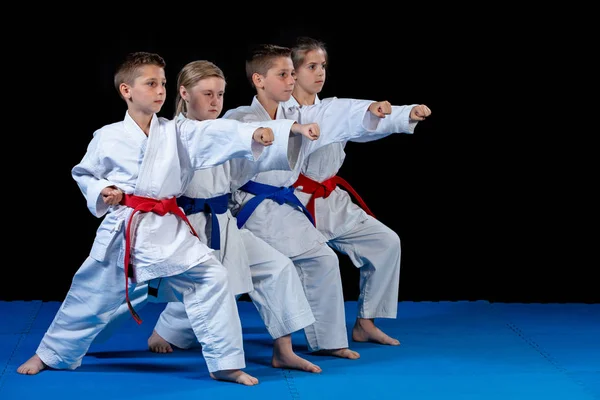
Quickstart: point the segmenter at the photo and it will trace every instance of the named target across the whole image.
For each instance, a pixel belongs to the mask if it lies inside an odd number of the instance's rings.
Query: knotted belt
[[[186,215],[197,214],[195,213],[203,212],[212,215],[211,219],[212,223],[211,242],[211,248],[218,250],[220,249],[220,228],[217,214],[223,214],[227,211],[230,194],[226,194],[210,198],[193,198],[185,196],[181,196],[176,200],[179,207],[183,208]]]
[[[141,325],[142,321],[130,302],[128,287],[129,267],[131,244],[130,228],[134,215],[138,212],[152,212],[162,216],[171,213],[177,215],[185,221],[194,235],[198,236],[183,211],[178,207],[176,199],[172,198],[160,200],[133,195],[124,194],[121,204],[133,209],[126,227],[125,234],[126,245],[124,262],[125,278],[126,300],[130,312],[137,323]]]
[[[361,207],[368,214],[375,217],[364,201],[346,180],[338,176],[334,176],[322,182],[315,181],[302,174],[301,173],[297,180],[293,185],[293,187],[302,187],[301,191],[305,193],[312,194],[306,207],[316,221],[315,210],[315,198],[327,198],[338,185],[348,191],[354,197]]]
[[[295,195],[293,186],[287,187],[279,187],[260,183],[253,181],[249,181],[239,189],[244,191],[256,195],[244,205],[237,215],[237,224],[238,228],[242,227],[253,212],[263,200],[268,199],[274,200],[279,204],[288,203],[294,206],[299,207],[311,222],[314,226],[314,220],[311,214]]]

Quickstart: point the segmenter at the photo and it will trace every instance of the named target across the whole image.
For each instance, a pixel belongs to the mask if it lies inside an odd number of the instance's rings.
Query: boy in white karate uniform
[[[294,262],[316,322],[304,330],[309,350],[315,353],[353,359],[359,358],[359,354],[348,348],[342,285],[337,254],[327,245],[327,238],[316,229],[308,211],[294,194],[293,184],[300,174],[300,167],[308,156],[319,148],[331,143],[345,141],[375,132],[382,118],[392,110],[388,102],[332,98],[315,106],[292,109],[294,120],[315,122],[319,124],[321,135],[319,140],[311,142],[300,138],[295,145],[300,147],[298,162],[292,171],[267,171],[258,173],[254,178],[234,193],[232,212],[237,217],[238,225],[245,227],[287,256]],[[272,45],[260,45],[253,50],[246,60],[246,75],[256,92],[252,104],[227,111],[223,117],[244,121],[264,121],[292,117],[287,115],[281,103],[289,100],[294,86],[294,69],[289,48]]]
[[[184,304],[197,339],[203,345],[203,355],[211,375],[214,379],[254,385],[258,380],[242,371],[245,366],[241,327],[235,299],[228,285],[227,271],[208,247],[200,241],[175,200],[186,188],[196,170],[221,164],[232,158],[258,159],[264,146],[279,140],[287,141],[290,130],[308,129],[290,120],[277,124],[232,124],[225,120],[205,121],[171,121],[157,116],[165,100],[165,62],[158,54],[139,52],[130,54],[115,74],[115,87],[127,104],[127,112],[123,121],[107,125],[96,131],[81,162],[72,169],[72,175],[86,199],[89,210],[97,217],[104,217],[98,229],[90,254],[76,273],[68,293],[34,355],[17,369],[20,374],[36,374],[47,367],[58,369],[74,369],[78,367],[94,338],[103,328],[125,298],[129,306],[128,280],[141,284],[162,278],[158,299],[176,298]],[[286,150],[279,161],[281,168],[290,168]],[[141,323],[136,311],[130,306],[131,313]]]
[[[344,148],[347,141],[326,145],[305,158],[299,178],[294,184],[297,196],[311,213],[317,228],[328,240],[329,246],[347,255],[360,271],[358,314],[352,333],[353,340],[361,342],[369,341],[389,345],[399,345],[400,341],[387,335],[375,325],[374,318],[396,318],[397,312],[401,254],[400,239],[395,232],[376,219],[361,198],[347,181],[337,176],[345,158]],[[325,82],[328,57],[324,43],[305,37],[299,39],[291,51],[296,75],[296,82],[292,96],[283,106],[290,113],[297,108],[321,103],[317,94],[321,91]],[[385,129],[388,133],[365,135],[352,141],[357,142],[366,142],[379,139],[392,132],[412,134],[418,122],[423,120],[432,113],[426,105],[409,105],[405,106],[393,106],[391,115],[386,118],[385,124],[395,124],[390,128],[385,128],[383,120],[377,131]],[[351,192],[360,206],[353,202]]]
[[[197,171],[183,195],[178,198],[178,204],[182,207],[201,240],[215,250],[215,254],[228,270],[229,285],[234,295],[249,294],[274,341],[274,346],[271,364],[277,368],[297,369],[316,373],[321,372],[321,368],[295,354],[292,347],[291,333],[304,328],[315,321],[294,266],[291,260],[246,229],[237,227],[236,220],[228,209],[228,202],[232,191],[243,185],[258,172],[278,168],[276,151],[285,150],[281,143],[276,143],[264,150],[259,160],[254,162],[238,158],[214,167]],[[179,120],[191,119],[200,121],[218,118],[222,110],[226,81],[222,70],[213,63],[205,60],[189,62],[178,74],[175,118]],[[183,304],[179,302],[169,302],[162,313],[148,342],[149,350],[159,353],[169,353],[173,351],[172,345],[185,350],[198,343]],[[134,295],[138,310],[147,300],[147,287],[138,286]],[[296,149],[288,154],[292,168],[298,153]],[[116,317],[127,316],[129,311],[122,305]],[[319,136],[312,131],[307,140],[315,140]],[[104,332],[114,329],[114,319]],[[150,286],[150,297],[153,290]]]

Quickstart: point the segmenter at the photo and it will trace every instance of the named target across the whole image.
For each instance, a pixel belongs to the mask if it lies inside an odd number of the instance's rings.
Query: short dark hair
[[[124,61],[118,67],[114,75],[114,84],[115,88],[121,97],[120,86],[122,83],[126,83],[133,86],[134,81],[139,75],[139,68],[148,65],[155,65],[164,69],[166,63],[162,57],[156,53],[144,52],[134,52],[127,55]]]
[[[259,44],[248,49],[245,65],[246,65],[246,75],[251,85],[254,87],[252,80],[252,76],[255,72],[264,76],[273,65],[274,59],[282,57],[291,57],[291,48],[270,44]]]

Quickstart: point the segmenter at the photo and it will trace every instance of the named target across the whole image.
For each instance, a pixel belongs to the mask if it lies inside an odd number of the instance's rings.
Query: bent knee
[[[323,252],[322,250],[321,255],[320,262],[324,265],[325,265],[329,268],[334,268],[338,269],[339,267],[339,260],[338,256],[334,250],[330,247],[327,245],[323,245]]]
[[[337,277],[341,275],[338,255],[328,246],[324,246],[327,247],[327,251],[324,251],[319,261],[319,269],[321,269],[321,273],[325,276],[329,275],[333,275]]]
[[[222,284],[226,284],[229,278],[229,273],[226,267],[219,263],[219,264],[204,265],[200,265],[187,272],[191,276],[193,281],[197,282],[200,281],[206,283],[221,285]]]
[[[229,277],[229,273],[226,267],[222,266],[220,267],[222,268],[215,268],[214,272],[211,277],[211,280],[216,283],[221,284],[228,282]]]

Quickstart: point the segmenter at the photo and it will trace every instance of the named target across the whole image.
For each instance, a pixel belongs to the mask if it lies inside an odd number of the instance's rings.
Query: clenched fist
[[[422,121],[430,115],[431,115],[431,110],[425,105],[421,104],[416,106],[411,109],[410,115],[410,119],[418,121]]]
[[[110,186],[102,189],[101,194],[104,203],[110,205],[115,205],[119,204],[123,196],[123,192],[115,186]]]
[[[253,138],[256,142],[261,144],[265,146],[269,146],[273,144],[274,138],[274,134],[272,129],[270,128],[261,127],[256,129],[253,134]]]
[[[292,133],[300,134],[306,137],[310,140],[315,140],[319,138],[320,134],[320,129],[318,123],[312,123],[304,124],[294,123],[291,128]]]
[[[391,103],[387,101],[383,101],[379,102],[376,102],[372,103],[369,107],[369,111],[374,115],[380,118],[384,118],[386,114],[387,115],[391,114],[392,108]]]

